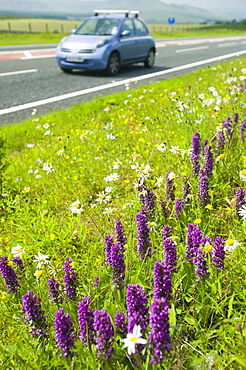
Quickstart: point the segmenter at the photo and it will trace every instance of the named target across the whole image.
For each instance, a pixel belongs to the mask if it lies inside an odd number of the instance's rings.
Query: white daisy
[[[78,201],[73,202],[70,207],[71,212],[74,214],[79,214],[83,211],[82,204],[81,205],[80,200],[76,200]]]
[[[105,208],[105,211],[104,209],[103,214],[108,215],[106,214],[110,214],[114,211],[113,210],[112,208]]]
[[[137,153],[136,153],[134,153],[133,155],[132,153],[132,157],[133,163],[136,159],[141,158],[143,157],[139,154]]]
[[[109,186],[105,188],[105,192],[108,193],[110,193],[112,191],[112,187],[110,186]]]
[[[174,154],[176,154],[180,152],[180,150],[179,146],[171,146],[170,150],[169,151]]]
[[[95,200],[101,204],[104,203],[106,204],[109,200],[110,201],[111,196],[106,193],[103,190],[102,192],[97,194],[98,198]]]
[[[14,247],[12,247],[11,252],[12,253],[14,257],[21,257],[24,252],[25,254],[25,249],[18,244]]]
[[[117,136],[116,136],[111,133],[110,134],[106,134],[106,138],[113,140],[117,138]]]
[[[59,154],[61,157],[64,153],[64,149],[61,149],[56,152],[58,156]]]
[[[47,174],[54,171],[54,169],[51,163],[43,163],[43,170],[46,171]]]
[[[122,348],[126,348],[127,346],[128,354],[129,355],[130,355],[134,354],[136,349],[135,348],[136,344],[146,344],[147,342],[147,340],[143,338],[141,338],[142,334],[141,333],[141,329],[139,325],[135,325],[132,333],[128,333],[126,338],[122,339],[122,342],[124,342],[124,344]]]
[[[244,181],[246,181],[246,169],[242,169],[244,170],[240,171],[240,178]]]
[[[182,156],[188,155],[189,157],[192,153],[192,148],[187,148],[189,149],[180,149],[180,152]]]
[[[148,226],[150,231],[155,230],[155,229],[157,225],[155,222],[151,221],[149,223],[148,221]]]
[[[162,152],[166,151],[166,145],[163,143],[160,144],[156,146],[158,147],[156,147],[157,149],[158,150]]]
[[[141,187],[144,183],[144,178],[140,176],[138,177],[138,181],[134,183],[133,182],[134,188],[138,188],[137,189]]]
[[[227,251],[231,252],[235,250],[238,246],[242,244],[243,243],[239,243],[237,240],[230,239],[226,240],[225,245],[225,246],[224,250]]]
[[[122,208],[123,209],[125,209],[132,206],[132,203],[127,203],[123,205]]]
[[[170,172],[168,175],[168,180],[170,181],[174,179],[175,177],[176,179],[176,174],[175,176],[174,172]]]
[[[238,214],[244,219],[246,219],[246,206],[244,205],[239,209]]]
[[[160,187],[164,179],[164,178],[165,177],[161,176],[157,178],[156,179],[156,183],[153,185],[156,186]]]
[[[119,175],[116,173],[114,173],[109,175],[105,177],[104,176],[104,181],[108,182],[109,181],[117,181],[119,179]]]
[[[51,262],[48,259],[50,258],[49,255],[42,254],[39,250],[38,253],[38,254],[34,256],[35,260],[34,258],[33,262],[38,262],[37,267],[37,269],[40,269],[44,264],[48,264]]]
[[[117,169],[121,166],[119,165],[122,165],[122,162],[117,159],[117,160],[113,162],[113,169]]]
[[[202,100],[205,99],[205,94],[203,93],[201,94],[200,95],[199,93],[198,98]]]
[[[148,177],[150,172],[153,171],[147,163],[147,165],[141,164],[143,165],[139,166],[138,172],[141,176],[146,177]]]

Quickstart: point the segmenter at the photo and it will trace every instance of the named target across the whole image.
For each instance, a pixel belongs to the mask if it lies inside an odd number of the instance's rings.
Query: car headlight
[[[106,39],[102,40],[101,40],[97,42],[95,46],[97,47],[95,48],[98,48],[104,46],[107,42],[108,44],[108,40]]]

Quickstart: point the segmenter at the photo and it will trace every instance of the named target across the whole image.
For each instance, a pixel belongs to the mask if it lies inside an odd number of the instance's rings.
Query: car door
[[[144,23],[140,20],[138,18],[134,18],[134,22],[136,31],[137,40],[137,44],[136,48],[138,52],[138,57],[142,59],[144,59],[147,55],[152,45],[150,41],[149,33],[148,29]]]
[[[135,61],[137,57],[138,53],[136,49],[137,43],[137,39],[135,33],[135,31],[132,19],[129,18],[124,20],[121,27],[120,34],[119,45],[119,49],[121,57],[121,61],[123,64],[126,63],[130,63]],[[130,31],[130,35],[121,35],[123,34],[121,33],[125,31]]]

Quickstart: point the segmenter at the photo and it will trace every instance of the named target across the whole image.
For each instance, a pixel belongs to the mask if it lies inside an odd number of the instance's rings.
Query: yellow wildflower
[[[55,234],[52,233],[50,236],[50,240],[53,241],[55,238]]]
[[[195,219],[194,222],[195,224],[199,224],[203,221],[199,218],[197,219]]]

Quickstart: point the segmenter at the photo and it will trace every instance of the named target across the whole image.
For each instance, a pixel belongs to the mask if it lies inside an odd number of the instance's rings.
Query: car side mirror
[[[71,29],[70,33],[71,31],[71,34],[74,34],[76,31],[76,29]]]
[[[126,30],[122,31],[120,36],[123,37],[130,36],[131,35],[131,31],[129,30]]]

